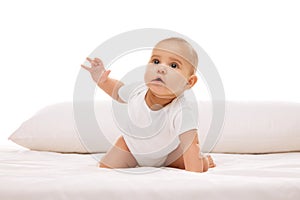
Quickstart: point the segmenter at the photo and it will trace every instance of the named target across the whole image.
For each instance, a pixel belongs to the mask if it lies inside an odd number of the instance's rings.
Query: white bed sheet
[[[222,154],[211,154],[218,166],[205,173],[197,173],[171,168],[134,168],[124,171],[98,168],[96,159],[92,155],[72,154],[66,154],[32,151],[21,148],[11,147],[0,148],[0,200],[20,200],[28,199],[32,200],[51,199],[59,200],[64,199],[80,200],[101,199],[130,199],[134,200],[161,199],[199,199],[216,200],[223,199],[290,200],[300,199],[300,153],[289,153],[254,155]]]

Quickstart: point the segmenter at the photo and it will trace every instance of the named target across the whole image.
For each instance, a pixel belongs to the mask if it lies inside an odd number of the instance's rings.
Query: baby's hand
[[[88,67],[84,65],[81,65],[81,67],[82,67],[88,71],[89,71],[91,75],[93,80],[97,83],[102,83],[106,81],[111,71],[109,70],[105,70],[104,66],[102,62],[99,58],[96,58],[92,59],[88,57],[89,58],[85,58],[91,63],[91,67]]]

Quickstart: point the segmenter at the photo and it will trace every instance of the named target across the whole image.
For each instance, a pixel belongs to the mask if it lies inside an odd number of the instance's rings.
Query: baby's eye
[[[176,63],[171,63],[171,65],[169,65],[173,68],[178,68],[178,64]]]
[[[155,64],[159,64],[159,60],[158,59],[154,59],[152,62]]]

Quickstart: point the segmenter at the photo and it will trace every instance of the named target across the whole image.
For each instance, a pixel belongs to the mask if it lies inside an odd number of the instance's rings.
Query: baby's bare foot
[[[217,167],[216,166],[216,165],[213,160],[211,156],[209,155],[207,155],[207,157],[209,164],[209,168]]]

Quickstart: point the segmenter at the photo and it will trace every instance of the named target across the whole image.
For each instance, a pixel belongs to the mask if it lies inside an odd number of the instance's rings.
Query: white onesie
[[[195,112],[191,107],[183,94],[175,99],[166,106],[156,111],[151,110],[145,102],[145,96],[149,88],[143,83],[134,83],[136,84],[124,85],[119,90],[119,96],[123,101],[127,102],[126,109],[123,109],[118,115],[117,123],[121,131],[125,141],[128,147],[140,166],[160,167],[163,166],[169,153],[170,153],[177,148],[180,142],[179,135],[187,131],[194,129],[198,129],[198,120],[196,119]]]

